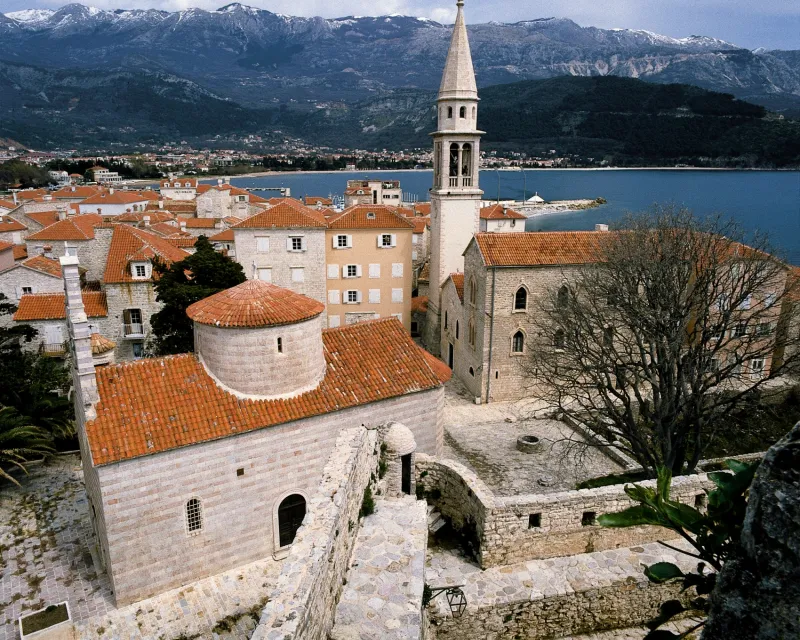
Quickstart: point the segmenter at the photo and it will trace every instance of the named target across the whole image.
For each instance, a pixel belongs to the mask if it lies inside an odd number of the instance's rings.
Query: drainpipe
[[[491,377],[492,369],[491,367],[492,363],[493,335],[495,308],[495,295],[496,273],[496,267],[492,267],[492,271],[493,275],[492,280],[491,316],[490,321],[489,351],[488,356],[488,372],[486,398],[485,403],[489,404],[490,394]]]

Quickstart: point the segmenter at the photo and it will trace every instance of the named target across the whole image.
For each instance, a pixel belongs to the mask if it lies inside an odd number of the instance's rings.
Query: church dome
[[[192,304],[186,313],[194,322],[195,351],[208,372],[222,388],[241,397],[275,399],[292,397],[316,388],[322,380],[327,369],[322,339],[322,313],[325,306],[317,300],[259,280],[251,280]]]
[[[412,453],[416,450],[416,442],[412,432],[403,423],[392,422],[385,436],[384,441],[387,447],[387,452],[395,456],[403,456]]]
[[[251,328],[286,325],[309,320],[320,315],[324,310],[324,305],[308,297],[259,280],[249,280],[243,283],[197,302],[188,307],[187,314],[194,322],[211,326],[235,328]]]

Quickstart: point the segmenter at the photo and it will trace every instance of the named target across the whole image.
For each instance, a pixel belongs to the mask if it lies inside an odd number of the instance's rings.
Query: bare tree
[[[544,296],[541,344],[530,350],[529,374],[555,408],[569,416],[603,429],[613,445],[637,460],[653,476],[661,465],[676,475],[694,469],[717,429],[726,429],[726,418],[756,395],[782,387],[776,380],[797,363],[798,337],[780,329],[788,324],[780,315],[785,302],[797,294],[789,266],[774,257],[764,237],[752,237],[747,244],[736,224],[716,218],[700,220],[686,210],[667,207],[628,217],[617,231],[597,234],[595,263],[567,277]]]

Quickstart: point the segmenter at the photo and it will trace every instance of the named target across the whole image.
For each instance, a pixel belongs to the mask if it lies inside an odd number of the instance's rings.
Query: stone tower
[[[480,201],[483,193],[479,187],[479,149],[481,132],[477,128],[478,93],[463,12],[464,0],[458,0],[456,20],[437,101],[438,119],[437,131],[431,134],[434,141],[434,182],[431,191],[431,245],[429,303],[425,329],[424,342],[430,352],[439,355],[440,345],[440,288],[450,273],[463,270],[463,253],[472,237],[479,229]]]

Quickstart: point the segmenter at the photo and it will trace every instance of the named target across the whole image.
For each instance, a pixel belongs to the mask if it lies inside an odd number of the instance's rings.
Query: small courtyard
[[[466,466],[474,472],[498,495],[516,495],[554,492],[575,489],[578,482],[623,471],[623,467],[611,459],[598,449],[588,446],[583,438],[563,423],[543,416],[544,406],[536,400],[528,399],[512,402],[499,402],[486,405],[475,405],[459,381],[454,378],[446,386],[445,433],[443,457],[452,459]],[[524,453],[516,449],[517,438],[530,434],[540,439],[541,451],[534,453]]]

